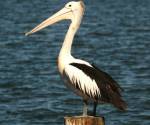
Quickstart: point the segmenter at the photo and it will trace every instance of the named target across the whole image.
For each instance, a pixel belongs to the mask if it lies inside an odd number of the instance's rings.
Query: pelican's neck
[[[68,29],[66,36],[65,35],[65,39],[62,46],[59,56],[67,56],[71,55],[71,49],[74,37],[78,29],[78,27],[75,27],[73,23],[71,23],[69,27],[69,31]]]

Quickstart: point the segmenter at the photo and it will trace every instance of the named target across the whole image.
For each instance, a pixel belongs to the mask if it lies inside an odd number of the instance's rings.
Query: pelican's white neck
[[[77,2],[78,7],[76,9],[72,9],[72,14],[70,20],[71,18],[71,23],[69,27],[69,29],[66,35],[63,45],[61,49],[59,57],[61,55],[71,55],[71,50],[72,44],[75,34],[80,26],[84,12],[84,3],[80,1],[81,2]]]
[[[74,27],[74,25],[75,24],[71,23],[69,29],[70,30],[68,30],[63,43],[59,56],[63,56],[64,54],[64,56],[69,55],[71,55],[71,49],[74,38],[75,35],[78,29],[78,27]]]

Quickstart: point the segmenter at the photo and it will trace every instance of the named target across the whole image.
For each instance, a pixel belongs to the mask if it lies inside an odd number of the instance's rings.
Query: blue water
[[[45,19],[63,7],[67,0],[57,0],[53,1],[49,0],[1,0],[0,3],[0,125],[63,125],[63,116],[69,116],[80,115],[82,112],[82,100],[65,87],[64,84],[60,78],[57,68],[57,57],[69,24],[69,21],[64,21],[41,31],[29,37],[24,36],[24,33],[28,31]],[[111,105],[98,105],[98,115],[102,115],[105,117],[107,125],[150,125],[150,0],[85,0],[86,6],[86,12],[80,29],[75,39],[72,52],[74,56],[93,62],[99,67],[113,76],[124,89],[123,96],[128,104],[128,111],[124,113],[119,111]]]

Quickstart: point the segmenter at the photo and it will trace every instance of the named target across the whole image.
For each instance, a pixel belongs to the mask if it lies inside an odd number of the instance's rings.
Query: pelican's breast
[[[63,75],[63,73],[65,66],[69,65],[69,63],[70,63],[75,59],[70,55],[62,55],[60,54],[58,58],[58,69],[61,75]]]

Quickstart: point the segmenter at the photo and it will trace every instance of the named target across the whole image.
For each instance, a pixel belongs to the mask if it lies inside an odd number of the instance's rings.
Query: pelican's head
[[[67,3],[64,8],[63,8],[52,16],[47,19],[40,24],[30,31],[31,32],[26,33],[26,35],[29,35],[38,31],[46,27],[62,20],[66,20],[68,19],[72,21],[72,25],[74,28],[78,28],[81,22],[82,17],[84,13],[84,3],[81,1],[74,1]]]

